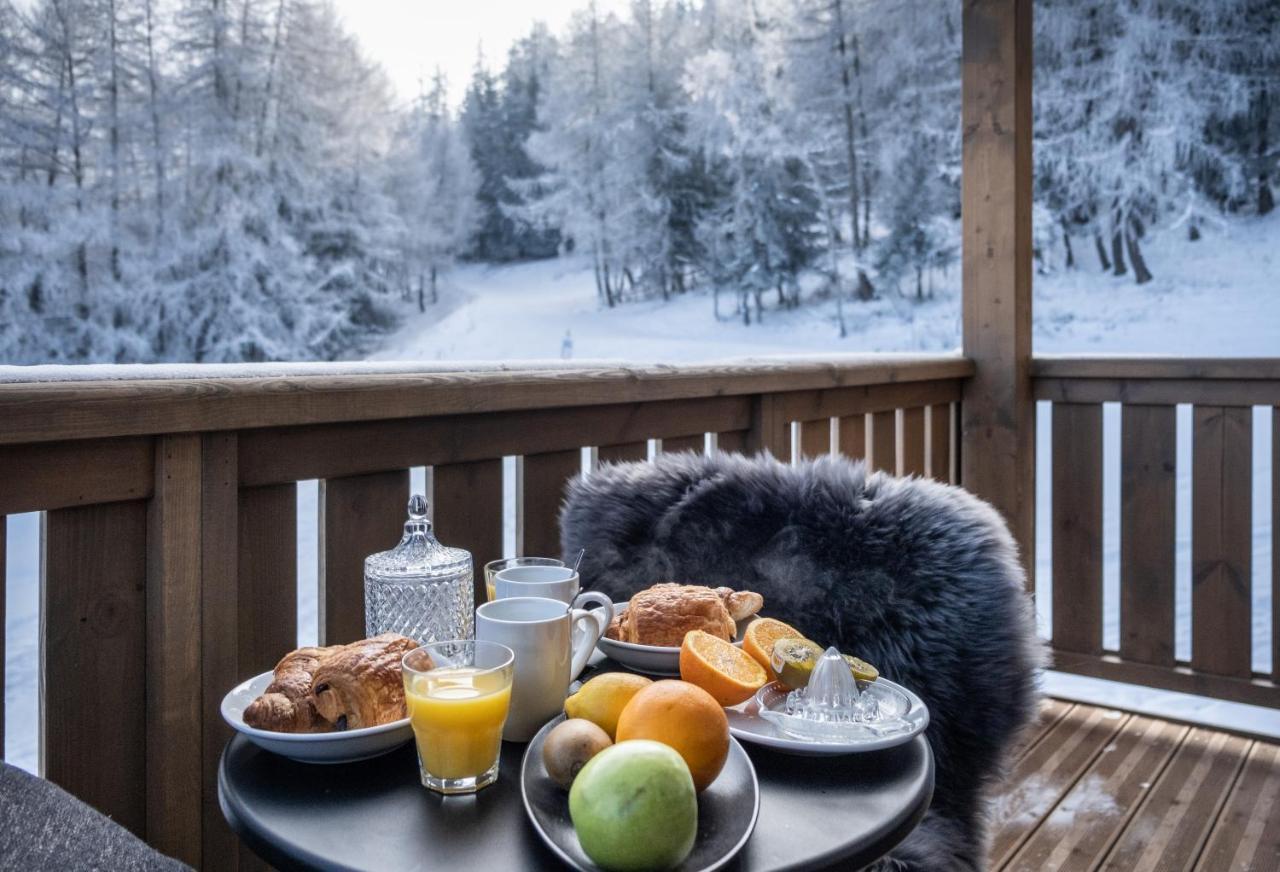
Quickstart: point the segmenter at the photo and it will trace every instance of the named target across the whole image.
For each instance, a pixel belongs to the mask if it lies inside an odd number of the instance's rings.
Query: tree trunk
[[[430,271],[431,302],[434,305],[438,304],[438,269],[437,265],[433,264]]]
[[[117,283],[121,281],[119,238],[120,184],[120,143],[118,45],[116,0],[109,0],[107,5],[108,25],[109,78],[108,86],[110,165],[111,176],[110,189],[110,266],[112,277]]]
[[[1113,274],[1116,276],[1123,276],[1127,271],[1124,259],[1122,232],[1121,227],[1115,226],[1112,232],[1111,246],[1112,250]]]
[[[1275,203],[1268,176],[1266,158],[1269,148],[1270,106],[1268,89],[1264,84],[1259,95],[1259,100],[1257,154],[1261,168],[1258,179],[1257,210],[1259,216],[1268,214],[1274,209]]]
[[[849,180],[850,210],[853,248],[855,253],[861,253],[861,238],[859,216],[859,169],[855,138],[855,124],[849,51],[847,45],[844,18],[844,0],[834,0],[833,8],[837,30],[836,50],[839,56],[842,96],[842,106],[845,146],[845,156]]]
[[[1135,282],[1140,285],[1151,281],[1153,277],[1146,265],[1140,249],[1138,236],[1132,228],[1128,228],[1124,234],[1129,260],[1133,267]]]
[[[916,278],[917,302],[923,302],[923,269],[917,265],[916,270]]]
[[[1065,266],[1067,269],[1071,269],[1075,266],[1073,250],[1070,235],[1070,231],[1069,226],[1065,218],[1061,218],[1060,223],[1063,233],[1064,248],[1066,257]]]
[[[1096,252],[1103,270],[1108,272],[1111,268],[1111,264],[1103,241],[1099,233],[1095,230],[1094,237]]]
[[[423,274],[420,271],[418,275],[418,281],[417,296],[419,309],[420,313],[425,313],[425,282]]]
[[[874,298],[875,292],[874,288],[872,284],[864,271],[860,269],[858,272],[856,294],[858,299],[863,302],[867,302]]]
[[[154,17],[153,0],[148,0],[145,4],[145,14],[147,62],[147,72],[155,183],[155,232],[157,245],[164,235],[165,217],[165,162],[163,154],[160,115],[158,100],[159,89],[154,46]]]

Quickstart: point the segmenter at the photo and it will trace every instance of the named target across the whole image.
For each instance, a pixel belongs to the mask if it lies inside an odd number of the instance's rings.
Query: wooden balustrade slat
[[[929,407],[929,443],[928,474],[937,481],[948,482],[954,481],[951,465],[951,446],[952,438],[951,407],[949,403],[944,405],[934,405]]]
[[[146,703],[146,598],[147,504],[142,500],[52,510],[45,515],[42,597],[43,775],[140,836],[146,837],[147,812]]]
[[[646,441],[638,440],[630,443],[600,446],[597,450],[597,463],[613,463],[642,461],[647,460],[648,454],[648,446]]]
[[[1280,683],[1280,408],[1274,408],[1272,412],[1272,444],[1271,461],[1272,475],[1271,488],[1272,492],[1271,513],[1272,520],[1271,541],[1272,567],[1271,579],[1272,629],[1272,676]]]
[[[805,458],[816,458],[830,454],[832,449],[831,434],[831,418],[806,421],[800,423],[800,442],[801,456]]]
[[[751,424],[751,399],[746,397],[711,397],[704,400],[684,400],[646,404],[632,404],[353,423],[311,427],[260,429],[241,433],[241,486],[252,486],[358,474],[423,465],[430,466],[516,455],[531,455],[573,449],[585,442],[600,445],[620,445],[658,438],[747,429]]]
[[[1055,649],[1099,655],[1102,650],[1102,547],[1103,471],[1102,408],[1097,404],[1055,404],[1053,411],[1052,456],[1052,562],[1053,645]]]
[[[153,483],[153,439],[149,436],[111,439],[8,445],[0,446],[0,481],[5,484],[0,490],[0,515],[92,504],[142,499],[151,495]]]
[[[203,716],[201,805],[203,843],[201,869],[235,869],[239,853],[238,842],[221,813],[217,793],[217,769],[222,749],[233,734],[220,715],[221,697],[243,677],[239,662],[239,637],[240,591],[238,579],[239,551],[237,434],[233,433],[203,434],[200,547],[202,578],[201,636],[202,640],[200,694]]]
[[[394,547],[405,521],[409,486],[409,471],[403,470],[321,480],[319,496],[319,640],[322,645],[343,644],[366,638],[363,573],[364,557]]]
[[[434,468],[435,531],[443,543],[470,551],[473,558],[475,603],[479,605],[486,600],[483,565],[503,556],[503,462],[500,458],[466,463],[441,465]]]
[[[1208,672],[1246,678],[1251,675],[1251,594],[1252,412],[1251,408],[1198,406],[1193,411],[1192,528],[1192,668]]]
[[[566,482],[581,472],[581,455],[579,449],[524,456],[523,466],[523,551],[523,555],[557,557],[561,555],[560,535],[558,519]]]
[[[838,431],[838,453],[852,459],[861,459],[868,456],[866,414],[855,414],[839,418]]]
[[[191,865],[199,865],[202,827],[201,791],[202,769],[200,754],[193,752],[202,746],[202,699],[198,690],[201,671],[202,633],[201,629],[202,443],[198,433],[161,436],[156,443],[154,495],[148,506],[146,604],[146,790],[147,840],[156,848]]]
[[[240,490],[238,517],[238,663],[239,681],[272,669],[283,655],[297,646],[296,595],[297,564],[296,557],[296,484],[282,484]]]
[[[705,434],[695,434],[686,436],[663,438],[661,442],[661,453],[691,452],[701,454],[705,452]]]
[[[900,459],[901,474],[922,476],[926,474],[925,451],[925,411],[923,407],[902,409],[902,455]]]
[[[897,474],[897,454],[896,411],[875,412],[870,417],[870,452],[869,462],[874,469],[886,471],[891,474]]]
[[[791,446],[790,419],[786,414],[779,397],[770,394],[753,397],[751,409],[751,422],[748,434],[747,451],[752,454],[768,452],[775,458],[785,463],[791,460]]]
[[[1126,405],[1122,407],[1121,509],[1120,526],[1120,653],[1125,659],[1171,667],[1175,665],[1175,594],[1176,408],[1171,406]]]
[[[716,442],[717,450],[728,453],[745,453],[747,448],[749,432],[745,430],[718,432]]]

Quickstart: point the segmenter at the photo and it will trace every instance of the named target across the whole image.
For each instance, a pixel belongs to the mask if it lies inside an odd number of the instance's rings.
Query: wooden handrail
[[[1248,406],[1253,405],[1280,405],[1280,358],[1225,358],[1221,359],[1136,356],[1063,356],[1037,356],[1032,365],[1032,388],[1035,399],[1074,403],[1118,402],[1155,405],[1195,404]]]
[[[1062,379],[1153,379],[1280,380],[1280,357],[1216,358],[1127,355],[1094,356],[1090,355],[1037,355],[1032,362],[1032,377]]]
[[[973,363],[957,355],[876,355],[809,359],[748,360],[718,364],[680,366],[587,364],[561,367],[478,366],[471,370],[438,367],[380,372],[334,365],[289,365],[287,374],[259,375],[281,369],[278,365],[246,366],[233,376],[102,380],[100,368],[57,367],[57,380],[20,380],[21,368],[4,368],[0,375],[0,444],[110,437],[142,434],[196,432],[546,408],[838,388],[971,377]]]

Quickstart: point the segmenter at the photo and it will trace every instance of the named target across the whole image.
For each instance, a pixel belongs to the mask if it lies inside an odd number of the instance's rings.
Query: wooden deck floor
[[[1040,724],[1023,749],[1008,784],[996,803],[990,869],[1035,872],[1042,870],[1122,870],[1136,872],[1199,870],[1206,872],[1275,872],[1280,869],[1280,744],[1167,722],[1127,712],[1053,700],[1045,704]]]

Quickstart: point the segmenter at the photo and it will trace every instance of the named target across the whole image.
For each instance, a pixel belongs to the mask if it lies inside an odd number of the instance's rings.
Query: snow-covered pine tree
[[[765,295],[775,291],[782,306],[799,303],[799,274],[814,262],[823,247],[822,195],[802,139],[796,140],[786,123],[786,107],[794,104],[782,59],[783,47],[774,34],[761,28],[762,17],[756,8],[717,9],[717,45],[688,63],[685,84],[692,99],[689,124],[690,146],[701,150],[723,174],[726,186],[699,227],[710,279],[718,296],[721,287],[738,293],[738,313],[746,324],[763,319]]]
[[[501,146],[505,155],[502,166],[505,189],[499,205],[508,221],[502,225],[508,234],[503,246],[509,250],[513,259],[551,258],[557,253],[560,242],[559,228],[534,225],[518,220],[512,210],[541,195],[539,179],[546,170],[531,158],[526,147],[529,137],[539,129],[539,110],[547,88],[551,66],[557,55],[557,42],[544,23],[535,23],[528,34],[517,41],[510,49],[502,75],[501,104]]]
[[[399,129],[389,181],[403,224],[400,243],[410,285],[420,311],[425,311],[426,301],[437,302],[439,277],[450,268],[470,242],[480,219],[477,196],[480,180],[461,131],[449,114],[447,82],[443,73],[437,69],[429,91],[420,96]]]

